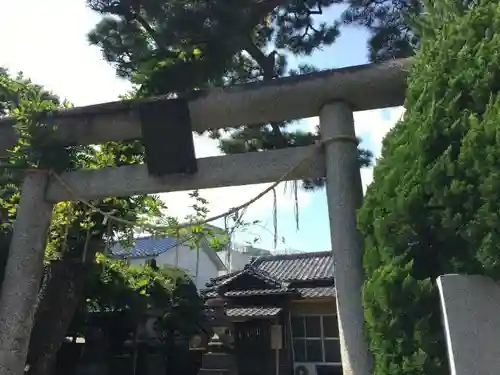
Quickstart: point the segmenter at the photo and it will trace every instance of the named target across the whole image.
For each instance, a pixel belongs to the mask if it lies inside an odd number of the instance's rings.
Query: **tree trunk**
[[[70,251],[64,254],[60,260],[54,262],[50,265],[44,288],[40,290],[41,297],[38,304],[35,318],[35,322],[31,336],[27,361],[26,375],[51,375],[56,364],[57,354],[66,335],[82,296],[86,277],[86,272],[91,261],[95,258],[95,254],[101,243],[90,244],[86,257],[89,261],[85,264],[82,263],[81,257]]]

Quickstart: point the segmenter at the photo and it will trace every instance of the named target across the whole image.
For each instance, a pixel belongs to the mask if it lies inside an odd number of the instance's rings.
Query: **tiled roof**
[[[243,271],[241,270],[236,270],[238,271],[234,271],[209,279],[211,280],[207,283],[207,287],[210,287],[222,284],[224,281],[237,275],[241,273]]]
[[[305,288],[291,289],[287,288],[277,289],[269,289],[247,290],[240,290],[228,291],[224,293],[224,297],[260,296],[287,293],[298,293],[302,297],[309,298],[331,297],[336,296],[335,287],[317,287]],[[218,296],[217,291],[212,289],[213,290],[207,290],[202,294],[206,298],[213,298]]]
[[[225,297],[235,297],[292,293],[296,293],[304,298],[314,298],[335,296],[335,290],[333,278],[333,255],[329,252],[315,252],[296,254],[286,254],[261,256],[248,265],[242,270],[211,279],[206,288],[202,293],[205,298],[211,298],[217,296],[220,292]],[[261,289],[249,286],[249,289],[241,290],[241,283],[237,289],[233,289],[227,284],[245,274],[249,274],[266,282],[266,286]]]
[[[289,292],[290,291],[286,288],[279,288],[275,289],[270,289],[238,290],[228,291],[224,293],[224,296],[230,297],[239,296],[255,296],[264,295],[277,294],[281,294]]]
[[[333,258],[330,251],[314,252],[295,254],[285,254],[261,256],[251,263],[252,267],[279,281],[294,282],[324,280],[333,279]],[[227,279],[232,278],[243,271],[236,271],[228,274],[211,279],[207,286],[212,286],[219,285]]]
[[[118,243],[113,244],[108,250],[108,254],[112,257],[126,259],[149,258],[156,257],[178,246],[186,246],[186,243],[191,239],[185,237],[180,239],[169,237],[163,237],[161,238],[149,236],[147,237],[143,237],[135,238],[131,247],[125,247]],[[224,264],[215,251],[207,243],[206,246],[202,245],[201,248],[219,271],[223,271],[227,270]]]
[[[119,243],[115,243],[108,251],[114,256],[124,258],[139,258],[154,257],[176,247],[179,243],[179,245],[185,240],[179,240],[175,238],[167,237],[160,238],[150,236],[144,237],[136,238],[131,248],[125,247]]]
[[[224,297],[230,297],[251,296],[257,296],[277,294],[281,294],[290,292],[294,292],[286,288],[280,288],[276,289],[263,289],[241,290],[231,290],[224,293]],[[218,295],[217,291],[213,289],[204,291],[203,296],[207,298],[217,297]]]
[[[232,317],[270,317],[278,315],[282,310],[281,308],[271,307],[237,307],[231,308],[226,309],[227,316]]]
[[[279,280],[286,281],[304,281],[326,279],[333,278],[333,257],[329,250],[324,252],[305,253],[295,254],[287,254],[264,256],[258,258],[251,264],[258,269],[266,272],[271,276]]]
[[[325,287],[303,288],[299,288],[298,290],[301,296],[305,298],[311,298],[328,297],[332,297],[336,296],[336,291],[334,286],[330,286],[332,287]]]
[[[226,278],[219,284],[220,286],[229,284],[230,282],[239,277],[243,274],[247,274],[259,279],[265,282],[269,287],[274,288],[286,288],[286,284],[268,274],[268,273],[253,266],[253,264],[247,264],[243,270]]]

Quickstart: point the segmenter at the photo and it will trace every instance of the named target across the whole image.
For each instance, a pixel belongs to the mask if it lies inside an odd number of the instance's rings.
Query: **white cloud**
[[[405,111],[403,107],[396,107],[396,108],[359,112],[355,113],[355,125],[357,134],[362,140],[363,146],[367,147],[374,153],[375,161],[380,157],[382,141],[385,136],[402,117]],[[365,191],[367,186],[373,181],[373,167],[370,168],[365,168],[361,170],[361,176],[363,184],[363,190]]]
[[[354,116],[355,120],[356,134],[362,138],[363,143],[369,143],[376,158],[380,156],[382,141],[385,136],[400,119],[404,113],[404,107],[397,107],[395,108],[391,108],[376,110],[356,112]]]
[[[2,50],[0,65],[9,68],[14,72],[22,71],[35,82],[48,88],[79,106],[116,100],[119,94],[124,94],[130,87],[129,82],[117,78],[113,67],[103,61],[98,48],[90,47],[86,36],[99,20],[100,16],[90,10],[86,5],[86,0],[69,1],[65,0],[50,0],[44,1],[18,0],[14,1],[0,0],[2,12],[2,22],[0,22],[0,43]]]

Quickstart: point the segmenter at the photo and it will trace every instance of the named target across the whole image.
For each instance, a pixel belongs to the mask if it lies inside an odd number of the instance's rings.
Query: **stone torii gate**
[[[22,194],[1,293],[0,312],[0,375],[22,375],[24,367],[40,281],[42,274],[46,234],[50,224],[53,205],[58,202],[75,200],[75,196],[87,200],[106,197],[178,191],[274,182],[307,157],[310,158],[288,175],[288,180],[327,177],[326,189],[331,227],[331,239],[335,268],[335,280],[343,372],[347,375],[368,375],[371,371],[371,360],[364,336],[361,291],[363,279],[362,260],[363,244],[356,227],[356,211],[362,200],[362,189],[358,163],[353,112],[403,105],[409,60],[395,60],[390,62],[338,69],[258,83],[215,89],[194,94],[187,99],[193,131],[313,117],[319,115],[322,139],[326,140],[323,152],[317,152],[311,157],[314,146],[197,159],[197,172],[189,175],[173,174],[159,177],[149,174],[145,164],[62,173],[61,177],[72,189],[74,196],[56,179],[44,173],[27,173],[22,188]],[[140,101],[121,101],[71,109],[54,113],[50,118],[59,124],[54,135],[57,141],[64,144],[99,144],[110,141],[137,139],[143,137],[139,111]],[[0,150],[6,150],[16,142],[17,137],[11,125],[4,121],[0,126]],[[170,98],[153,98],[145,102],[160,102],[167,106]],[[21,267],[30,271],[21,275],[18,271]]]

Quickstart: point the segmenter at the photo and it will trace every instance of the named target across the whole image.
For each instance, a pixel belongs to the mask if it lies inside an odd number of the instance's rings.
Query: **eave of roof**
[[[330,286],[332,287],[325,287],[303,288],[299,288],[298,291],[300,294],[302,298],[316,298],[331,297],[335,297],[336,295],[336,290],[334,286]]]
[[[314,252],[294,254],[265,255],[257,258],[251,263],[251,267],[272,278],[281,282],[298,283],[305,283],[323,280],[333,280],[333,257],[331,251],[324,251],[322,252]],[[208,287],[219,285],[227,279],[232,278],[244,270],[240,270],[213,278],[205,285]],[[280,265],[283,269],[278,269]]]
[[[127,259],[146,259],[157,256],[189,241],[192,238],[176,238],[168,237],[156,238],[152,236],[135,237],[131,247],[127,247],[118,242],[115,243],[107,250],[108,256],[116,258]]]
[[[295,295],[300,298],[311,298],[336,297],[336,290],[334,286],[324,287],[318,287],[300,288],[278,289],[263,289],[228,291],[222,293],[222,297],[227,297],[231,298],[238,297],[267,296],[272,295]],[[215,288],[210,290],[206,290],[202,292],[202,297],[207,299],[211,298],[215,298],[219,296],[219,294]]]
[[[333,262],[332,253],[328,251],[296,254],[265,255],[258,258],[248,265],[242,270],[234,272],[211,279],[207,284],[207,288],[202,292],[203,298],[212,298],[217,296],[230,297],[243,297],[288,294],[295,294],[300,298],[318,298],[335,296],[335,291],[333,275]],[[269,286],[258,289],[254,288],[244,289],[232,289],[229,285],[236,279],[244,274],[248,274],[265,282]]]
[[[252,265],[260,270],[264,271],[276,279],[290,282],[295,281],[309,281],[328,278],[333,278],[333,257],[331,251],[324,251],[322,252],[314,252],[294,254],[285,254],[261,256],[254,261]]]
[[[236,317],[273,317],[278,315],[282,310],[281,308],[273,307],[262,307],[257,306],[253,307],[234,307],[226,309],[226,315],[233,318]]]
[[[221,287],[226,286],[240,277],[245,274],[260,280],[270,287],[279,289],[286,288],[288,284],[276,279],[265,272],[254,267],[253,264],[249,264],[244,267],[244,269],[229,277],[225,279],[216,286]]]
[[[219,296],[226,297],[246,297],[255,296],[278,295],[286,295],[290,294],[299,293],[295,290],[291,290],[286,288],[282,288],[278,289],[263,289],[241,290],[231,290],[219,293],[216,289],[206,290],[202,291],[202,297],[207,298],[214,298]]]

